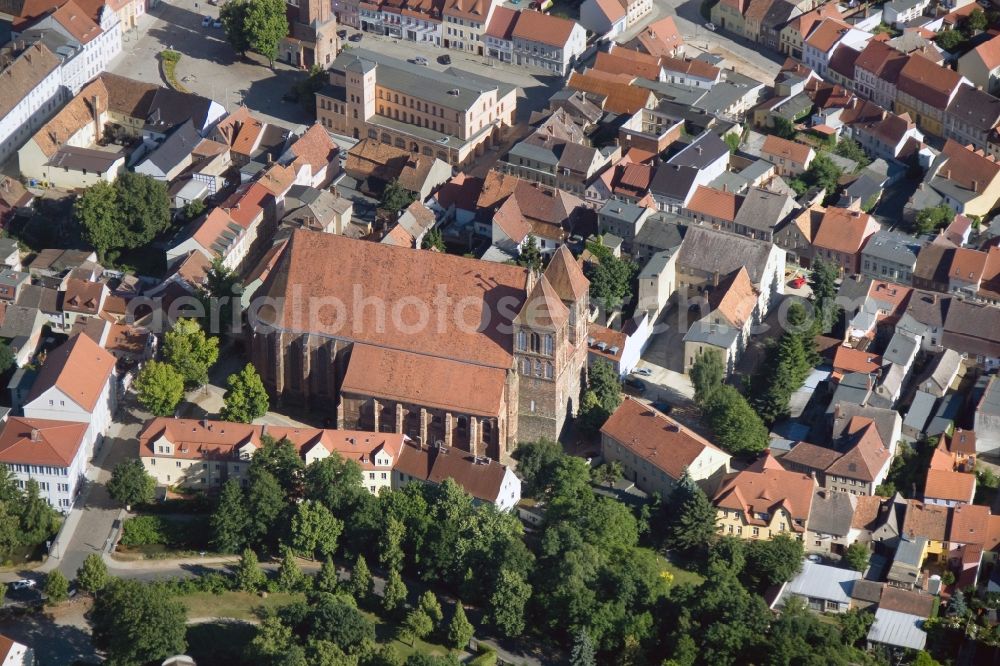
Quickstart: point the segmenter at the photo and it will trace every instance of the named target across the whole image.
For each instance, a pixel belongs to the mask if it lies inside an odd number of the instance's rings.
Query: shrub
[[[139,516],[125,521],[121,540],[121,544],[128,547],[146,545],[163,545],[167,544],[167,538],[163,531],[161,518],[154,516]]]

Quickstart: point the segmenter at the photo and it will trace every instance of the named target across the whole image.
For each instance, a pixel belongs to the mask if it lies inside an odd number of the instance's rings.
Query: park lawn
[[[447,655],[449,651],[446,647],[417,639],[412,644],[396,639],[398,628],[396,624],[366,610],[361,611],[376,625],[376,639],[378,643],[391,645],[403,660],[412,654],[423,654],[441,656]]]
[[[177,597],[186,606],[188,618],[206,618],[210,617],[229,618],[244,620],[257,620],[255,610],[262,608],[274,608],[305,600],[305,595],[300,593],[269,593],[267,597],[236,591],[227,591],[220,594],[214,594],[210,592],[197,592]]]
[[[705,581],[704,577],[697,573],[683,568],[673,562],[668,558],[661,555],[657,555],[657,559],[663,569],[668,572],[674,577],[670,585],[673,586],[687,584],[694,586],[699,586]]]

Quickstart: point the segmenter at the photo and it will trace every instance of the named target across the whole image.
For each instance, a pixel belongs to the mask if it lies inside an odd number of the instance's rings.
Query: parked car
[[[713,32],[716,30],[716,26],[711,22],[707,22],[704,27],[708,30]]]
[[[806,278],[800,275],[795,277],[789,282],[789,286],[795,289],[799,289],[805,286],[806,282]]]
[[[624,384],[626,388],[631,389],[639,393],[644,392],[646,387],[644,382],[641,380],[633,377],[625,378]]]
[[[633,370],[633,374],[644,377],[648,377],[652,375],[652,370],[649,368],[638,368]]]
[[[212,27],[216,29],[219,29],[223,27],[222,21],[219,19],[215,19],[212,23]]]
[[[36,581],[29,579],[22,579],[15,581],[10,584],[11,588],[15,590],[22,590],[33,589],[36,585]]]
[[[212,23],[212,19],[208,16],[204,16],[201,23],[202,27],[209,27]]]
[[[425,66],[428,64],[427,58],[420,56],[419,56],[412,59],[412,63],[420,65]]]
[[[451,59],[449,54],[444,54],[436,58],[440,64],[449,65],[451,64]]]
[[[349,32],[345,29],[341,29],[336,32],[339,39],[346,39]]]
[[[813,553],[815,554],[809,554],[807,557],[808,560],[813,563],[822,563],[823,559],[820,555]]]
[[[352,34],[349,38],[350,43],[351,42],[360,42],[362,39],[363,34],[359,32],[359,33]]]

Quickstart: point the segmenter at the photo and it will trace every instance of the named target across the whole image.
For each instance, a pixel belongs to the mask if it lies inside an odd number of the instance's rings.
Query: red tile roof
[[[860,251],[869,237],[881,227],[865,212],[834,207],[829,207],[823,216],[816,234],[813,244],[817,247],[841,253],[856,254]]]
[[[675,480],[680,478],[686,468],[690,466],[705,449],[724,453],[709,441],[685,427],[673,419],[627,396],[624,401],[601,428],[602,435],[610,437],[644,461],[665,472]]]
[[[930,469],[927,473],[927,478],[923,495],[927,499],[932,499],[971,502],[975,492],[976,479],[974,474],[940,469]]]
[[[953,543],[985,545],[989,539],[989,529],[991,513],[990,508],[986,506],[970,504],[964,504],[953,508],[952,517],[948,540]]]
[[[761,150],[764,156],[770,156],[780,158],[789,159],[800,165],[807,166],[812,152],[812,148],[805,144],[790,140],[774,135],[768,135],[763,144]]]
[[[521,12],[513,31],[512,37],[556,47],[565,47],[573,30],[578,24],[572,20],[531,10],[526,10]]]
[[[92,412],[95,408],[105,386],[114,370],[116,360],[110,353],[100,347],[86,335],[77,334],[58,348],[49,353],[28,396],[27,403],[33,401],[46,391],[54,387],[73,400],[82,408]]]
[[[88,427],[88,423],[14,417],[10,417],[3,425],[0,431],[0,461],[8,465],[17,464],[60,467],[65,468],[70,467],[84,441]]]
[[[921,55],[913,54],[901,70],[897,84],[899,91],[910,95],[934,108],[944,111],[947,107],[951,97],[958,87],[962,80],[962,76],[953,70],[943,67]]]
[[[734,221],[737,213],[743,201],[743,197],[727,191],[722,191],[699,185],[686,208],[689,212],[712,217],[730,222]]]
[[[786,471],[766,453],[765,458],[743,471],[730,474],[724,477],[713,499],[713,503],[720,508],[743,511],[749,524],[766,524],[757,514],[774,515],[777,509],[784,508],[794,520],[805,522],[808,518],[816,481],[809,475]],[[806,526],[793,523],[789,526],[793,531],[804,532]]]

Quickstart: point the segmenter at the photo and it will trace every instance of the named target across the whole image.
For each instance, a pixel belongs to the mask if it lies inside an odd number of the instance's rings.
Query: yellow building
[[[900,71],[897,83],[897,94],[893,110],[897,115],[908,114],[921,130],[936,136],[943,136],[945,115],[947,109],[962,83],[968,84],[968,80],[953,70],[943,67],[921,55],[912,54]]]
[[[779,534],[786,534],[802,540],[807,528],[810,509],[816,482],[811,476],[786,470],[767,452],[753,464],[742,471],[724,477],[712,501],[717,510],[718,533],[742,538],[768,540]]]

